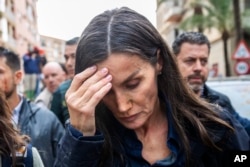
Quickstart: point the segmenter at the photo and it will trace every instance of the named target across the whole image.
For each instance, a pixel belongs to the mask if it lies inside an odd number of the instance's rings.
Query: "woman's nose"
[[[132,100],[128,97],[125,95],[121,94],[117,96],[116,97],[116,98],[118,109],[120,112],[127,112],[132,106]]]

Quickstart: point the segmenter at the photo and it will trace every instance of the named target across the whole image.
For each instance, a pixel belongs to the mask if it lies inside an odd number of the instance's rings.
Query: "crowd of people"
[[[64,129],[62,125],[59,120],[54,113],[46,107],[42,107],[31,101],[24,96],[18,92],[17,86],[21,83],[24,74],[21,69],[21,64],[19,56],[13,52],[5,49],[0,54],[0,68],[1,74],[0,81],[2,84],[1,88],[5,95],[6,100],[12,114],[12,119],[13,125],[19,129],[23,135],[27,135],[30,139],[30,144],[35,147],[38,151],[45,167],[49,167],[53,165],[56,155],[57,146],[59,141],[64,133]]]
[[[210,43],[204,34],[197,32],[184,32],[178,36],[170,47],[163,39],[155,27],[142,15],[126,7],[105,11],[93,18],[79,37],[73,38],[65,42],[65,63],[53,62],[45,62],[41,69],[42,79],[44,86],[34,99],[30,99],[17,91],[17,87],[21,82],[25,75],[22,71],[20,57],[15,53],[4,48],[0,48],[0,142],[0,160],[9,166],[25,162],[19,162],[16,153],[30,152],[27,157],[26,166],[45,167],[125,166],[158,166],[181,167],[187,166],[198,167],[225,167],[230,166],[230,152],[237,151],[250,151],[250,120],[239,115],[232,105],[229,98],[221,92],[217,92],[208,87],[206,83],[209,73],[208,64],[210,49]]]

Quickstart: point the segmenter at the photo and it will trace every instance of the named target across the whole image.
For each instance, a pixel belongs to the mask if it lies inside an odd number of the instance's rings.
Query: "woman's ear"
[[[163,61],[159,48],[157,51],[157,61],[156,68],[157,74],[161,74],[162,71]]]

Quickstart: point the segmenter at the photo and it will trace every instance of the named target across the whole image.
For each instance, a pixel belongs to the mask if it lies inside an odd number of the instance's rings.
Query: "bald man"
[[[65,81],[67,77],[66,71],[65,70],[60,63],[56,62],[49,62],[45,64],[42,70],[43,78],[44,76],[43,81],[45,85],[45,87],[41,93],[36,97],[35,102],[40,105],[43,105],[50,109],[51,105],[52,95],[53,93],[63,81]]]

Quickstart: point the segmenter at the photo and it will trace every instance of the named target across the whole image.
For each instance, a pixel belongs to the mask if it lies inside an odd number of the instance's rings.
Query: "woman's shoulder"
[[[34,147],[32,147],[33,162],[33,167],[44,167],[44,166],[39,153],[37,149]]]

